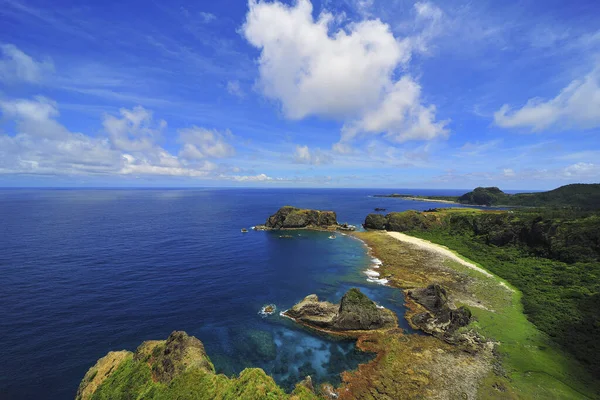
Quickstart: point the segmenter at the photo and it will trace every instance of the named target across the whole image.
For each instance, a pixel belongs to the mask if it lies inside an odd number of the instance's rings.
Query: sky
[[[0,0],[0,186],[99,187],[311,187],[468,188],[491,185],[514,190],[544,190],[575,182],[600,183],[600,3],[596,0],[495,1],[321,0],[274,1],[244,0],[197,1],[107,0],[100,2],[64,0]]]

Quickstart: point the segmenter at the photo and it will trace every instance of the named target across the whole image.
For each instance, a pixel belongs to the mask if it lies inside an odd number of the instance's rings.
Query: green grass
[[[598,398],[598,385],[582,367],[579,363],[563,351],[544,333],[537,328],[525,315],[522,303],[522,293],[511,285],[513,293],[499,285],[506,281],[496,276],[490,278],[457,262],[447,260],[448,265],[456,270],[476,278],[475,282],[471,288],[477,298],[485,299],[489,310],[473,307],[469,307],[476,319],[468,328],[474,328],[485,337],[499,342],[498,350],[505,378],[494,375],[490,377],[496,384],[511,388],[514,396],[507,393],[506,398],[514,398],[583,399]],[[457,240],[426,232],[412,232],[413,235],[455,249]],[[455,251],[462,259],[490,271],[485,264],[480,264]],[[481,393],[481,398],[487,398],[486,394]]]
[[[245,399],[249,400],[262,399],[286,399],[291,398],[261,369],[253,368],[245,369],[238,377],[229,378],[221,374],[217,374],[202,368],[192,368],[178,375],[168,384],[153,382],[151,368],[145,361],[134,361],[133,356],[129,356],[98,388],[91,398],[95,400],[142,400],[167,400],[176,399],[211,400],[215,399],[228,400]],[[299,385],[292,394],[293,398],[299,400],[315,400],[319,398],[305,387]]]

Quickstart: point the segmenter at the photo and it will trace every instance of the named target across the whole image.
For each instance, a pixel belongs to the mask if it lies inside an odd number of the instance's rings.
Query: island
[[[256,230],[274,230],[297,229],[335,230],[346,231],[354,231],[355,227],[346,223],[342,224],[338,223],[335,211],[326,211],[307,209],[303,209],[290,206],[283,206],[275,214],[271,215],[263,225],[258,225],[253,228]]]
[[[508,194],[504,192],[497,187],[477,187],[472,191],[459,196],[425,196],[406,194],[400,194],[374,195],[374,197],[381,197],[402,198],[408,200],[448,203],[483,206],[504,207],[564,207],[586,209],[600,209],[600,184],[570,184],[545,192]]]

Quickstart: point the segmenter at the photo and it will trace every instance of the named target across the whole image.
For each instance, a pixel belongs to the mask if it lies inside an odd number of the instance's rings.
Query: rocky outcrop
[[[162,398],[167,399],[182,398],[205,399],[276,399],[315,400],[319,398],[315,393],[310,378],[298,385],[291,394],[286,394],[262,369],[248,368],[241,372],[239,376],[229,378],[221,374],[216,374],[213,365],[205,352],[202,342],[196,338],[185,333],[176,331],[171,334],[167,340],[157,341],[146,341],[139,346],[135,353],[127,351],[113,352],[102,358],[87,372],[81,383],[76,396],[76,400],[101,399],[119,400],[143,398]]]
[[[358,289],[352,288],[344,295],[339,305],[320,301],[317,296],[313,294],[308,296],[284,314],[299,322],[314,328],[330,331],[356,331],[373,330],[397,327],[397,322],[394,313],[382,307],[378,306]]]
[[[441,337],[447,341],[454,342],[461,340],[455,334],[458,329],[468,325],[471,319],[471,313],[469,309],[463,306],[459,308],[451,308],[448,302],[448,296],[446,290],[438,284],[432,284],[425,288],[414,289],[406,292],[415,301],[427,309],[427,311],[415,314],[411,319],[412,324],[426,332]]]
[[[437,223],[436,217],[432,215],[415,211],[406,211],[404,212],[391,212],[384,216],[380,214],[372,213],[367,216],[363,225],[366,229],[383,230],[403,232],[414,230],[421,230],[429,228]]]
[[[336,214],[332,211],[323,211],[307,209],[302,209],[289,206],[284,206],[278,210],[275,214],[269,217],[264,225],[257,226],[256,229],[262,229],[266,230],[311,228],[328,229],[336,229],[342,225],[337,224]]]

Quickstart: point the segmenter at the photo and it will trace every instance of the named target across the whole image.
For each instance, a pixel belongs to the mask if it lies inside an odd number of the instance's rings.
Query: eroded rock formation
[[[313,327],[331,331],[339,331],[372,330],[397,327],[397,322],[394,313],[387,309],[378,306],[358,289],[352,288],[343,296],[339,305],[320,301],[317,296],[313,294],[308,296],[284,314],[300,322]]]

